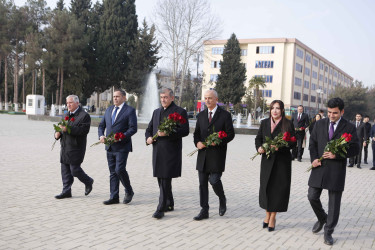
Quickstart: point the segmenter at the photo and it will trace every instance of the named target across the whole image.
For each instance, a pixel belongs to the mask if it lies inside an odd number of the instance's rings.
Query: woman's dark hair
[[[322,117],[318,112],[314,117],[312,121],[312,122],[316,122],[316,116],[318,116],[318,114],[321,120],[322,118]]]
[[[278,103],[280,107],[282,120],[281,121],[281,129],[283,133],[287,131],[290,131],[291,129],[290,122],[289,124],[287,117],[286,119],[285,114],[284,103],[280,100],[275,100],[271,102],[270,107],[270,117],[272,120],[272,116],[271,111],[273,107],[276,103]]]

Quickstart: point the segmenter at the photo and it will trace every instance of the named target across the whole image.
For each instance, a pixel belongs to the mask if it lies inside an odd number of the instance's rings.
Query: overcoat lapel
[[[117,117],[115,121],[112,125],[113,126],[115,126],[118,121],[120,120],[120,116],[125,112],[127,106],[125,105],[127,104],[124,104],[120,111],[117,115]],[[112,109],[113,112],[114,105]],[[113,118],[111,117],[110,117],[111,119]],[[112,113],[111,111],[111,115]]]
[[[346,124],[346,119],[345,121],[342,117],[333,135],[333,139],[338,139],[341,135],[342,131],[344,128]],[[339,135],[339,137],[336,136]]]
[[[208,127],[211,127],[213,125],[220,115],[219,112],[220,114],[221,110],[220,107],[218,107],[213,117],[212,118],[211,123],[208,124]],[[206,117],[208,122],[208,108],[207,110],[207,115]],[[215,131],[213,132],[217,132],[219,131]]]
[[[207,127],[207,129],[209,125],[208,116],[208,109],[206,109],[202,112],[204,112],[204,118],[202,120],[202,127],[205,128]]]
[[[281,127],[282,119],[276,126],[274,130],[271,134],[271,138],[273,139],[279,134],[281,130],[280,125]],[[270,118],[270,122],[265,123],[267,124],[267,131],[270,131],[271,133],[271,124],[272,120],[271,119],[273,118]]]

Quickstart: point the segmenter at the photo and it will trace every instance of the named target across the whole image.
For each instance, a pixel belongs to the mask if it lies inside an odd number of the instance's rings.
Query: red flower
[[[124,133],[120,133],[119,137],[121,140],[125,139],[125,134]]]
[[[292,142],[296,142],[296,137],[294,136],[290,138],[291,143]]]
[[[174,120],[174,112],[173,114],[169,114],[168,117],[168,119],[173,120]]]
[[[65,118],[65,121],[68,121],[69,119],[69,117],[67,115]]]
[[[114,137],[117,142],[120,138],[120,133],[116,133]]]
[[[227,135],[225,131],[221,131],[218,133],[218,137],[221,139],[225,138],[226,136],[227,138]]]
[[[185,118],[182,116],[180,116],[179,121],[180,124],[185,124],[187,122]]]
[[[75,121],[75,118],[73,116],[70,121],[73,122]]]
[[[291,132],[286,131],[283,136],[286,137],[288,137],[289,138],[291,134],[289,133]]]
[[[305,130],[305,128],[304,127],[300,127],[301,130]]]
[[[341,137],[343,138],[347,138],[348,137],[348,133],[344,133]]]

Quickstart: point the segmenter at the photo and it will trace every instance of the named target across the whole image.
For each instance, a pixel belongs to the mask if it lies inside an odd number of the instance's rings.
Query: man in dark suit
[[[369,169],[371,170],[375,170],[375,118],[374,120],[374,124],[371,129],[370,134],[370,138],[372,138],[372,144],[373,160],[373,167]]]
[[[297,146],[292,149],[292,157],[293,161],[296,157],[298,161],[301,162],[302,157],[304,150],[302,147],[303,142],[305,135],[305,130],[309,125],[309,118],[308,114],[304,113],[304,107],[300,104],[297,109],[299,111],[292,117],[292,121],[296,131]]]
[[[55,132],[55,139],[60,140],[61,146],[60,158],[61,166],[61,172],[63,185],[63,189],[61,194],[55,196],[56,199],[68,198],[72,197],[71,191],[71,187],[74,181],[74,177],[76,177],[85,184],[85,195],[88,195],[92,191],[92,187],[94,180],[85,173],[81,167],[85,154],[87,141],[87,135],[90,129],[91,119],[89,115],[79,106],[79,98],[75,95],[69,95],[66,99],[67,106],[69,113],[68,119],[69,117],[68,126],[71,128],[69,133],[67,127],[60,125],[62,132]]]
[[[208,191],[208,182],[210,182],[215,193],[219,198],[220,205],[219,208],[219,215],[222,216],[226,213],[226,199],[221,179],[222,174],[225,169],[226,154],[227,150],[227,144],[235,137],[231,116],[231,114],[217,106],[218,98],[217,92],[214,90],[209,90],[205,92],[204,96],[206,107],[208,108],[198,114],[196,126],[194,133],[194,144],[199,149],[197,159],[196,169],[198,170],[200,200],[201,212],[193,219],[196,220],[208,219],[209,215],[209,207],[208,200],[209,196]],[[218,132],[223,131],[227,133],[227,137],[222,139],[222,143],[218,145],[212,145],[206,146],[203,144],[208,136],[214,132]]]
[[[98,130],[99,139],[103,143],[105,142],[105,138],[112,133],[114,134],[119,132],[124,133],[125,139],[105,147],[107,154],[107,158],[110,174],[110,199],[103,202],[106,205],[116,204],[119,203],[119,183],[121,182],[125,189],[125,197],[123,201],[124,205],[130,203],[134,194],[126,167],[128,155],[132,150],[132,142],[131,138],[137,131],[137,119],[135,109],[129,106],[125,103],[126,99],[126,92],[120,89],[114,91],[113,98],[114,105],[109,107],[106,111],[104,116],[99,125]],[[104,131],[107,134],[104,136]]]
[[[346,159],[358,154],[359,150],[358,138],[356,132],[355,126],[343,118],[344,110],[344,103],[342,99],[338,98],[333,98],[327,102],[328,112],[328,118],[317,121],[310,137],[310,145],[309,143],[310,156],[313,168],[309,180],[308,198],[315,214],[319,220],[313,226],[312,233],[318,233],[324,227],[324,243],[332,246],[333,242],[332,234],[339,218],[342,193],[345,185],[346,169]],[[345,133],[352,134],[352,138],[347,149],[347,153],[344,158],[339,155],[335,155],[330,152],[324,152],[324,148],[330,140],[338,139]],[[324,210],[320,198],[323,189],[327,189],[329,198],[328,205],[328,216]],[[322,155],[324,159],[320,163],[319,159]]]
[[[367,160],[368,158],[368,152],[369,140],[371,129],[371,124],[369,122],[370,119],[368,115],[365,115],[363,121],[365,129],[366,137],[364,139],[364,164],[368,164]]]
[[[365,138],[367,138],[367,134],[364,123],[362,121],[362,114],[358,113],[356,115],[356,120],[354,124],[355,124],[356,129],[356,133],[358,137],[359,141],[360,150],[357,155],[350,158],[349,159],[349,166],[347,167],[353,167],[356,163],[357,167],[357,168],[361,169],[361,160],[363,145],[364,147],[366,143]]]
[[[187,113],[184,109],[178,106],[173,102],[174,98],[173,90],[167,88],[160,90],[160,100],[163,107],[154,110],[152,118],[145,133],[146,142],[148,145],[153,144],[153,176],[157,178],[160,191],[159,199],[159,203],[153,217],[160,220],[164,215],[164,212],[173,211],[174,209],[174,201],[172,191],[172,178],[176,178],[181,176],[182,162],[182,137],[189,135],[189,127]],[[158,126],[171,114],[177,112],[186,119],[186,123],[177,125],[176,131],[171,134],[167,134],[158,130]],[[158,135],[157,139],[153,141],[152,137],[157,133]]]

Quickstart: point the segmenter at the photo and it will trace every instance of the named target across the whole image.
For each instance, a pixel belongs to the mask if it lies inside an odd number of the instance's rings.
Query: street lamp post
[[[201,52],[198,51],[197,53],[196,51],[195,58],[192,60],[197,63],[197,74],[196,81],[194,85],[194,116],[196,115],[197,99],[197,87],[199,83],[199,64],[203,63],[203,60],[201,58]]]
[[[319,87],[316,91],[316,92],[318,96],[317,102],[318,104],[318,113],[319,111],[319,107],[320,101],[319,100],[320,96],[323,92]]]

